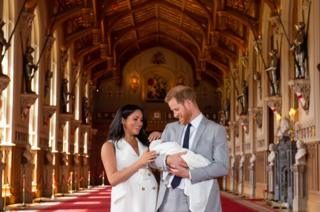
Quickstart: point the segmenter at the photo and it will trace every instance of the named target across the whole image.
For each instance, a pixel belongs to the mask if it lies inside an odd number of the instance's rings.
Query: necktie
[[[183,148],[189,148],[189,143],[190,131],[190,127],[193,126],[189,123],[185,132],[183,143]],[[171,183],[171,187],[174,189],[179,186],[180,183],[182,178],[178,176],[174,176],[174,177]]]

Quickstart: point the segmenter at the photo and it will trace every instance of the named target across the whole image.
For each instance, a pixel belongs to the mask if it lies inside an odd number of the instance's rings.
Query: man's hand
[[[169,166],[169,172],[174,175],[177,176],[184,178],[190,178],[189,173],[189,169],[184,167],[178,166],[172,165],[174,166]]]
[[[186,154],[186,152],[182,152],[180,153],[175,154],[171,155],[168,155],[166,159],[166,164],[170,167],[177,167],[179,166],[183,168],[188,168],[188,166],[185,161],[181,158],[181,155]]]

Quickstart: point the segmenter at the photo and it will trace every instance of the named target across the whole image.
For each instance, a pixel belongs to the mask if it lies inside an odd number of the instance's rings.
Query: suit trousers
[[[159,208],[158,212],[189,212],[189,208],[188,197],[184,194],[184,190],[178,188],[174,189],[170,188],[166,188],[165,195],[162,203],[160,208]]]

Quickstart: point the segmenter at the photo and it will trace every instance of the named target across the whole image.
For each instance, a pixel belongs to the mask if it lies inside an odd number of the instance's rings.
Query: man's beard
[[[186,111],[187,112],[183,115],[185,116],[182,116],[179,120],[181,124],[185,125],[189,123],[190,123],[191,119],[191,115],[192,117],[191,113]]]

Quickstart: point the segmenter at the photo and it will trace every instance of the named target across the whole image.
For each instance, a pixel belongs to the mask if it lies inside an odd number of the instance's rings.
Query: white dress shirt
[[[191,148],[195,139],[195,136],[201,121],[203,117],[203,115],[201,112],[198,116],[193,119],[190,123],[192,125],[190,128],[189,145],[189,149]],[[182,179],[178,187],[176,188],[183,189],[185,188],[185,181],[190,179],[192,178],[190,172],[189,173],[189,179],[182,178]],[[181,146],[183,146],[183,142],[185,134],[186,128],[187,130],[187,126],[186,124],[183,131],[183,135],[184,135],[179,142]],[[174,176],[172,175],[169,180],[169,183],[166,185],[169,187],[171,187],[171,182]]]

